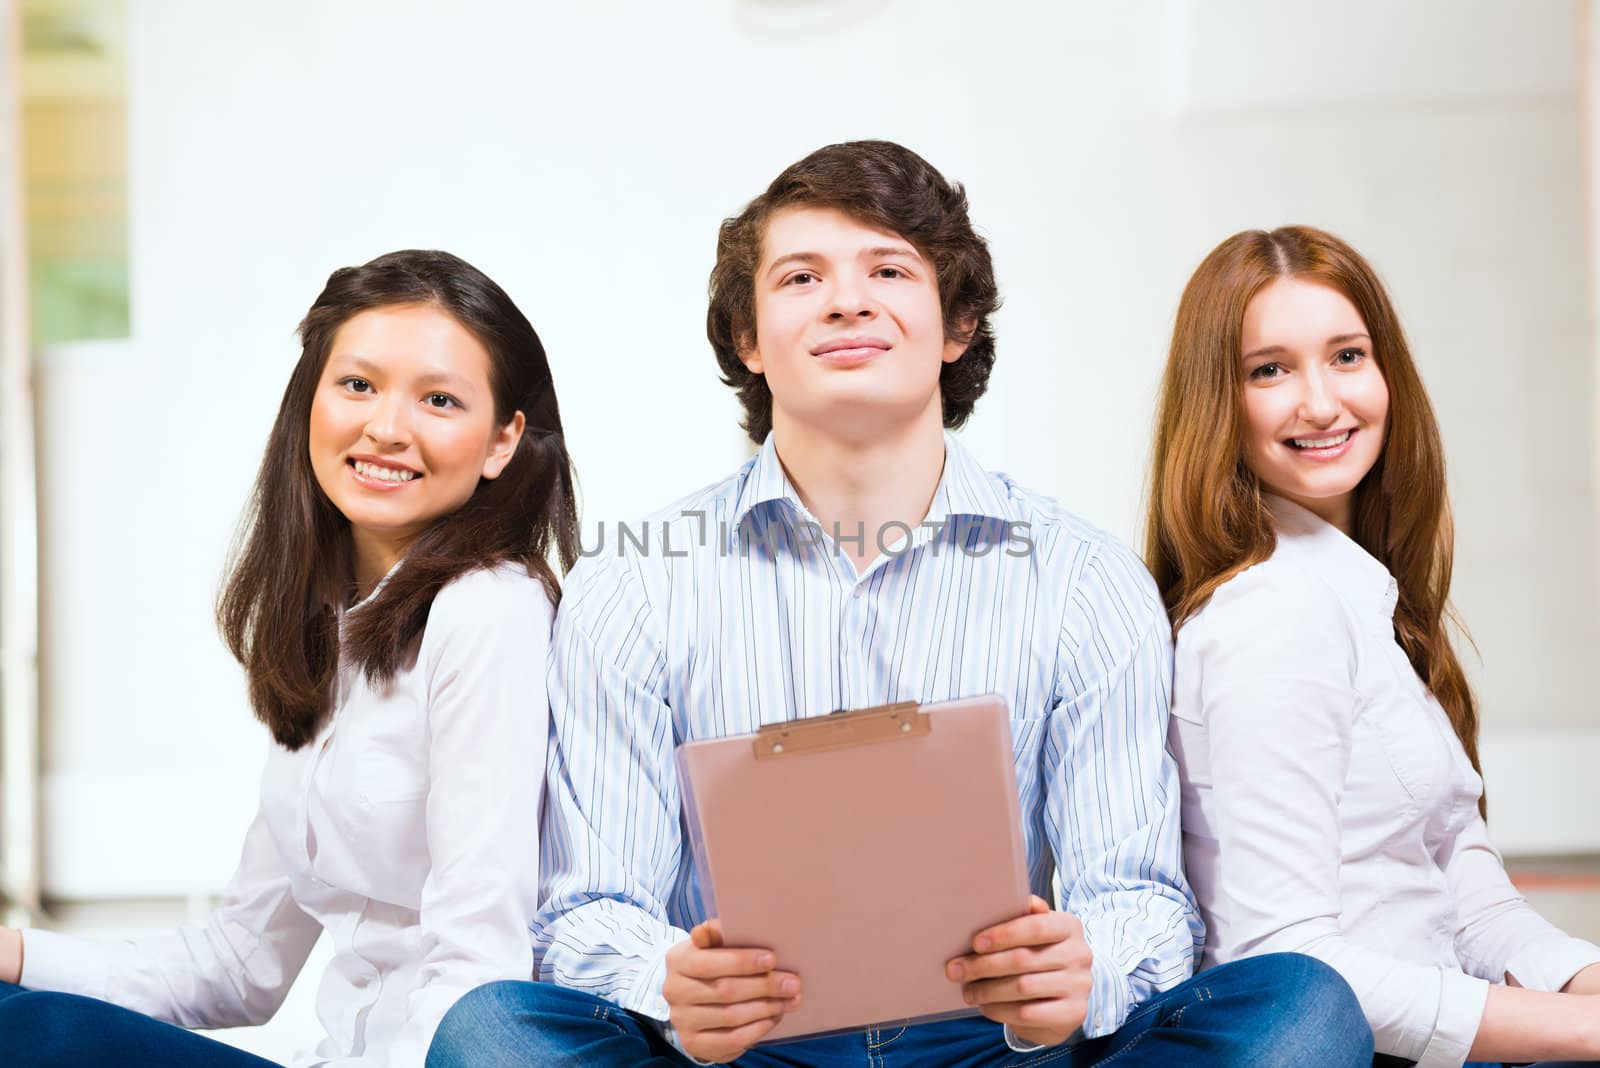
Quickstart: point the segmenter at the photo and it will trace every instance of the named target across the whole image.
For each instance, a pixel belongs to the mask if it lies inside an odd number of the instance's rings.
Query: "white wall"
[[[1485,653],[1477,678],[1492,732],[1562,728],[1580,749],[1599,725],[1580,673],[1597,635],[1592,445],[1595,437],[1573,3],[1255,3],[975,6],[955,0],[453,5],[307,0],[248,6],[181,0],[130,2],[133,340],[46,353],[40,376],[49,889],[67,897],[212,889],[229,871],[247,817],[265,734],[250,720],[239,675],[214,635],[210,607],[228,541],[295,350],[291,329],[331,269],[401,246],[448,247],[493,274],[530,314],[551,354],[590,523],[633,517],[726,472],[744,456],[736,412],[703,339],[704,290],[718,224],[790,162],[823,143],[862,136],[899,139],[969,186],[974,217],[990,237],[1007,305],[999,316],[1000,367],[967,437],[981,456],[1130,538],[1136,534],[1153,394],[1180,285],[1208,248],[1236,229],[1302,221],[1331,227],[1371,255],[1389,278],[1444,424],[1460,521],[1458,600]],[[1596,833],[1573,825],[1555,848]]]

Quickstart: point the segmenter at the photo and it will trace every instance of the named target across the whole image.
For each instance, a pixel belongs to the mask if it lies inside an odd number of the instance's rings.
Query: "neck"
[[[825,533],[844,547],[860,574],[883,552],[880,542],[891,547],[906,531],[896,523],[913,529],[927,516],[943,470],[945,457],[941,404],[936,394],[931,407],[911,421],[890,431],[860,437],[842,436],[827,429],[790,419],[774,408],[774,442],[779,458],[802,503],[821,524]]]
[[[1353,515],[1353,494],[1345,494],[1336,497],[1307,499],[1293,497],[1289,498],[1339,530],[1349,538],[1354,539]]]
[[[414,534],[367,530],[351,526],[353,566],[357,601],[367,598],[378,584],[401,559],[414,539]]]

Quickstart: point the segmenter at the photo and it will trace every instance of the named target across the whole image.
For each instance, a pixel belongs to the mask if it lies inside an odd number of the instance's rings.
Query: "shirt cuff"
[[[27,989],[71,993],[107,1000],[108,973],[107,958],[113,947],[98,943],[92,946],[77,937],[36,929],[25,929],[21,932],[23,940],[23,959],[19,985]]]
[[[662,992],[666,975],[666,954],[680,939],[674,939],[654,948],[654,957],[647,958],[637,973],[633,982],[617,1001],[620,1007],[663,1023],[670,1019],[670,1008]]]
[[[1513,953],[1506,961],[1505,971],[1516,978],[1517,982],[1528,989],[1547,992],[1558,992],[1580,971],[1592,964],[1600,963],[1600,947],[1581,939],[1563,936],[1558,940],[1542,940],[1526,946]]]
[[[1450,968],[1441,968],[1439,1007],[1432,1034],[1416,1063],[1417,1068],[1459,1068],[1464,1064],[1481,1023],[1490,983]]]
[[[1006,1023],[1003,1027],[1004,1038],[1007,1045],[1012,1051],[1020,1053],[1034,1052],[1046,1048],[1045,1045],[1026,1042],[1018,1037],[1010,1025]]]
[[[1121,1027],[1132,1008],[1127,978],[1112,963],[1109,956],[1090,944],[1093,955],[1091,963],[1091,988],[1088,999],[1086,1017],[1081,1029],[1081,1039],[1099,1038],[1113,1033]]]
[[[659,1020],[653,1022],[664,1038],[676,1051],[696,1065],[706,1068],[713,1068],[722,1063],[698,1059],[684,1049],[679,1039],[676,1031],[669,1021]]]

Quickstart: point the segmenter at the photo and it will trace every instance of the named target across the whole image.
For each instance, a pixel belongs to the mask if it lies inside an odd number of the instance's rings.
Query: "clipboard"
[[[707,914],[720,918],[726,945],[772,948],[780,968],[801,976],[802,1004],[766,1035],[762,1044],[843,1031],[977,1014],[943,970],[949,959],[970,952],[971,939],[980,929],[1027,914],[1029,895],[1009,714],[1003,697],[989,695],[921,705],[909,702],[772,724],[752,734],[683,743],[676,754],[686,818]]]

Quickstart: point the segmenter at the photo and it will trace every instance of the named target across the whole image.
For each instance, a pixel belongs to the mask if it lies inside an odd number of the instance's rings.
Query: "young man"
[[[726,382],[737,390],[759,455],[732,476],[649,521],[650,541],[619,535],[571,573],[553,638],[550,691],[554,732],[544,830],[543,905],[535,934],[540,983],[497,983],[467,996],[439,1031],[430,1065],[923,1065],[1270,1064],[1371,1065],[1371,1036],[1353,995],[1333,971],[1303,956],[1260,957],[1190,977],[1203,932],[1180,867],[1179,780],[1165,745],[1171,653],[1168,622],[1150,578],[1130,551],[1053,503],[981,468],[944,430],[962,425],[984,390],[995,356],[989,317],[999,304],[987,247],[969,225],[964,193],[912,152],[889,142],[830,145],[790,167],[721,230],[707,329]],[[765,723],[904,700],[931,701],[990,692],[1004,694],[1012,713],[1032,901],[1029,914],[984,931],[946,971],[983,1015],[752,1048],[804,996],[805,977],[777,971],[767,949],[723,945],[716,919],[700,913],[699,873],[683,833],[673,747],[686,740],[753,731]],[[1059,911],[1049,904],[1056,871],[1065,895]]]

